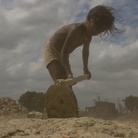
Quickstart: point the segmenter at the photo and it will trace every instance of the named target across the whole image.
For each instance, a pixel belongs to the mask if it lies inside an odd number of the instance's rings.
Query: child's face
[[[87,33],[88,31],[89,35],[94,36],[96,36],[103,32],[105,30],[102,29],[97,25],[92,21],[94,20],[90,20],[89,22],[88,20],[87,27]]]

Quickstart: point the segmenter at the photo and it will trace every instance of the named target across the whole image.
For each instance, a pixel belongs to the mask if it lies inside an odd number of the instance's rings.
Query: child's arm
[[[62,50],[61,51],[61,59],[62,63],[64,66],[66,70],[68,77],[68,78],[72,78],[73,76],[73,72],[72,74],[71,68],[69,62],[69,55],[72,48],[72,43],[75,37],[76,33],[75,28],[72,28],[68,34],[63,46]]]
[[[84,44],[82,52],[83,62],[83,67],[84,65],[83,71],[84,69],[84,74],[88,74],[89,76],[88,80],[89,79],[91,78],[91,74],[88,68],[88,64],[89,52],[89,46],[91,39],[91,37],[89,40],[86,40],[88,41]]]

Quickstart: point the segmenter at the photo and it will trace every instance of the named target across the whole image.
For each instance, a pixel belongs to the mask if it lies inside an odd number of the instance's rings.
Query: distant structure
[[[112,118],[116,116],[117,115],[117,111],[115,107],[115,104],[113,103],[107,102],[100,101],[96,102],[94,107],[86,107],[85,110],[87,116],[91,116],[105,119]]]

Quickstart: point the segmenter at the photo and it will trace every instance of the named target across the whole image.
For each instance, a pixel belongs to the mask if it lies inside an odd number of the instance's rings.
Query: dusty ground
[[[105,120],[88,117],[75,118],[61,119],[39,119],[35,118],[19,117],[4,116],[0,116],[0,138],[115,138],[113,137],[122,138],[138,138],[138,114],[134,116],[130,115],[121,117],[115,120]]]

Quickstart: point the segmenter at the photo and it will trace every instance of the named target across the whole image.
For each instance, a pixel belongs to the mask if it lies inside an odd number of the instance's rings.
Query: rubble
[[[36,111],[32,111],[28,113],[27,118],[34,118],[43,119],[44,118],[44,114],[40,112]]]
[[[9,115],[15,113],[23,113],[27,112],[27,109],[26,108],[22,106],[14,100],[10,98],[2,97],[0,97],[0,115]]]

